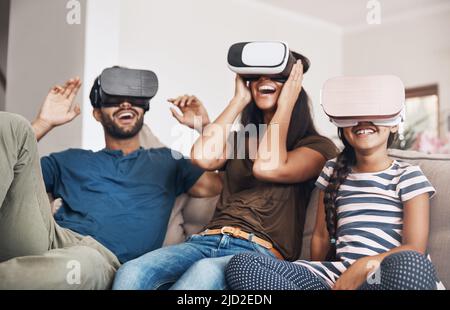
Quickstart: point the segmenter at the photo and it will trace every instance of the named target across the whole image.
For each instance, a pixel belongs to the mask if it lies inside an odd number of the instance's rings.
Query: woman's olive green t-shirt
[[[238,227],[247,232],[271,242],[284,258],[291,261],[299,258],[301,253],[304,226],[306,210],[317,176],[305,182],[292,184],[285,184],[261,181],[255,178],[252,173],[253,161],[245,157],[247,159],[229,159],[223,169],[225,170],[223,189],[212,220],[207,226],[208,229],[216,229],[225,226]],[[305,147],[321,153],[327,161],[337,156],[337,148],[330,140],[324,137],[315,135],[304,138],[298,141],[295,148]]]

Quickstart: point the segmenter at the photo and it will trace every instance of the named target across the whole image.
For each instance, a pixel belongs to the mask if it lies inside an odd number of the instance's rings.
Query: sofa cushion
[[[446,155],[429,155],[411,151],[393,150],[389,150],[389,154],[393,158],[405,161],[414,164],[419,165],[424,173],[436,189],[436,195],[430,200],[430,232],[428,246],[428,251],[435,266],[440,279],[447,288],[450,284],[450,261],[448,258],[450,251],[450,209],[448,202],[450,195],[450,183],[448,180],[450,176],[450,156]],[[312,233],[314,228],[318,198],[318,189],[314,191],[308,207],[306,221],[304,231],[304,238],[301,259],[310,259],[310,244]]]
[[[165,146],[153,133],[150,128],[146,125],[144,125],[142,129],[139,133],[139,139],[142,147],[146,148],[147,149],[156,148],[160,148]]]
[[[419,165],[424,173],[428,178],[436,190],[436,195],[430,200],[430,232],[428,246],[428,251],[435,266],[440,279],[447,288],[450,284],[450,262],[449,258],[450,250],[450,207],[448,202],[450,198],[450,155],[428,155],[411,151],[390,150],[390,155],[395,158]]]

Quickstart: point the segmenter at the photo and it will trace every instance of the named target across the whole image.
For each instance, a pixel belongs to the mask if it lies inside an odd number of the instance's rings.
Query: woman
[[[240,76],[236,76],[235,96],[215,122],[204,129],[202,135],[194,145],[191,153],[194,163],[206,170],[212,171],[219,170],[224,171],[224,187],[213,218],[202,233],[192,236],[185,243],[156,250],[126,264],[117,272],[114,289],[158,289],[172,287],[172,289],[224,289],[226,284],[224,274],[225,266],[234,254],[245,252],[257,252],[267,256],[288,259],[297,258],[300,252],[305,211],[312,188],[311,180],[318,176],[327,159],[333,158],[336,153],[335,144],[317,133],[312,122],[306,93],[302,88],[303,64],[299,60],[294,66],[286,83],[274,81],[264,76],[250,83],[249,88]],[[193,125],[185,115],[202,115],[203,106],[195,97],[184,96],[170,101],[181,109],[184,115],[173,114],[181,123]],[[242,112],[242,125],[267,125],[265,132],[257,130],[263,137],[259,140],[251,134],[239,143],[241,135],[231,134],[231,125]],[[233,157],[229,159],[227,141],[236,141]],[[245,159],[235,158],[241,151],[239,145],[243,146]],[[256,143],[257,149],[252,160],[251,145]]]
[[[336,159],[327,162],[316,184],[320,192],[316,224],[311,243],[311,261],[284,262],[252,254],[241,254],[234,257],[227,267],[226,277],[231,289],[276,289],[280,290],[291,289],[313,290],[346,289],[380,290],[389,289],[437,289],[437,277],[431,261],[425,256],[429,227],[429,198],[436,192],[419,167],[400,161],[389,159],[387,149],[395,138],[398,126],[377,126],[367,120],[352,127],[339,128],[338,133],[345,147]]]

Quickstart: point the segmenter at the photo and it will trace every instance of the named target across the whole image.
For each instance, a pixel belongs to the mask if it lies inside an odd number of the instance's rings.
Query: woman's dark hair
[[[337,212],[335,203],[340,186],[344,183],[352,168],[356,163],[356,155],[353,147],[349,143],[345,137],[343,128],[338,128],[338,135],[344,145],[344,149],[337,157],[335,166],[329,180],[328,185],[325,190],[324,195],[325,219],[332,246],[328,254],[327,261],[335,258],[336,252],[337,228]],[[388,139],[387,147],[390,147],[398,135],[395,133],[391,133]]]
[[[302,88],[293,110],[288,131],[287,144],[287,151],[292,151],[299,140],[305,137],[313,135],[319,135],[314,125],[311,114],[309,103],[309,98],[305,90]],[[253,101],[245,107],[242,113],[241,120],[242,125],[245,126],[252,124],[256,125],[256,126],[259,131],[259,125],[264,123],[264,114],[262,110],[257,107],[256,103]]]

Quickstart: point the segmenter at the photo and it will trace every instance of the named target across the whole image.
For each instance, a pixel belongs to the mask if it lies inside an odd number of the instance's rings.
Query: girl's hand
[[[251,92],[245,81],[242,78],[242,77],[237,74],[235,80],[235,94],[233,99],[236,100],[240,103],[245,106],[249,104],[251,101],[252,97]]]
[[[355,290],[361,286],[366,280],[368,275],[376,265],[374,264],[369,264],[370,260],[376,260],[372,257],[365,257],[358,260],[351,265],[340,277],[336,282],[332,290]]]
[[[202,128],[210,123],[209,117],[207,112],[204,106],[200,100],[195,96],[184,95],[186,96],[180,96],[175,99],[168,99],[168,102],[172,103],[174,106],[178,107],[182,114],[179,114],[175,108],[176,107],[171,107],[172,116],[177,119],[179,123],[187,126],[193,129],[198,129],[193,127],[196,125],[201,125]],[[195,120],[200,120],[196,124]]]
[[[288,79],[283,86],[282,90],[278,99],[278,106],[289,104],[295,104],[299,96],[300,92],[302,88],[303,74],[303,63],[299,59],[292,69],[290,75]]]

